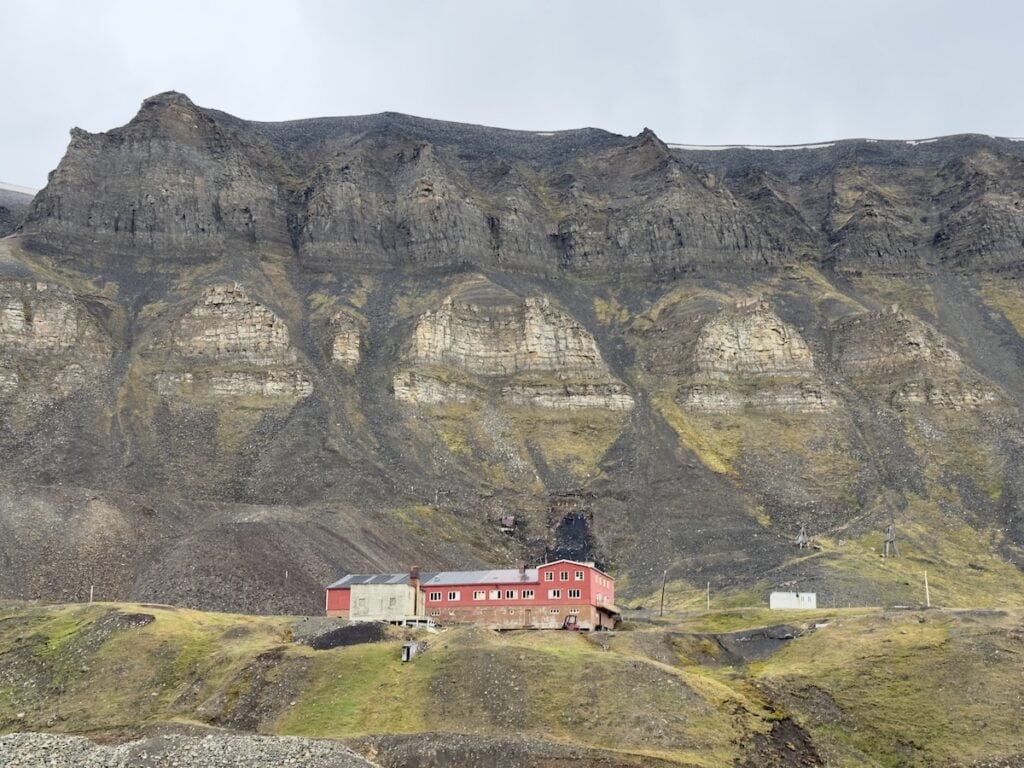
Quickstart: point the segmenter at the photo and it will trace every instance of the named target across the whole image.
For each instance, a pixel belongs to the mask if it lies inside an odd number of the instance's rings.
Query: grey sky
[[[649,125],[665,140],[690,143],[797,143],[847,137],[914,138],[961,132],[1024,136],[1024,101],[1020,81],[1024,66],[1024,4],[1014,2],[765,0],[746,2],[487,2],[349,2],[265,0],[177,0],[173,2],[0,0],[0,53],[5,95],[0,128],[0,180],[39,187],[63,154],[72,125],[99,132],[127,122],[147,95],[170,89],[186,92],[194,101],[250,119],[271,120],[392,110],[442,119],[539,130],[595,126],[630,135]]]

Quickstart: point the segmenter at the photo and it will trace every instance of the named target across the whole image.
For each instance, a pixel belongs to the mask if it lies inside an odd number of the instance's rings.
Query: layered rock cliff
[[[171,601],[220,609],[321,610],[319,586],[343,571],[486,566],[560,556],[599,560],[641,596],[668,578],[756,601],[768,583],[835,594],[845,603],[915,600],[910,575],[877,559],[880,530],[895,519],[909,567],[927,567],[952,605],[961,580],[1018,582],[1024,557],[1024,428],[1024,295],[1020,283],[1024,144],[977,135],[921,143],[853,141],[804,150],[696,149],[667,145],[650,131],[627,138],[592,129],[539,134],[449,124],[392,114],[265,124],[242,121],[171,93],[150,98],[130,124],[99,135],[75,130],[67,153],[17,232],[0,245],[0,596],[72,598],[79,584],[96,583],[105,596]],[[821,546],[809,554],[791,543],[803,523]]]
[[[564,409],[599,408],[619,411],[632,409],[634,400],[623,384],[612,376],[592,336],[575,320],[557,308],[545,297],[520,297],[480,277],[463,283],[455,293],[446,297],[438,309],[425,313],[417,322],[407,359],[415,368],[396,373],[394,384],[396,398],[403,401],[439,403],[451,400],[465,402],[483,394],[490,386],[498,397],[512,405]],[[430,376],[430,368],[450,369],[469,377],[461,381],[449,381]]]
[[[684,407],[695,410],[732,412],[747,408],[801,412],[824,411],[837,403],[817,373],[810,349],[795,328],[785,323],[774,313],[765,301],[755,300],[738,304],[734,310],[722,312],[703,327],[697,340],[692,358],[693,373],[690,384],[681,399]]]
[[[38,408],[66,397],[91,383],[96,383],[111,361],[113,347],[110,339],[82,301],[72,293],[53,283],[8,280],[0,283],[0,397],[5,401],[5,409],[15,412],[22,406]]]
[[[312,392],[312,383],[297,362],[297,356],[284,321],[270,310],[251,298],[243,286],[237,283],[217,283],[205,289],[200,299],[178,320],[171,339],[153,339],[145,355],[163,357],[164,361],[153,379],[157,392],[166,397],[239,397],[249,395],[271,398],[301,399]]]
[[[888,310],[855,317],[842,322],[836,329],[835,354],[844,372],[860,385],[898,407],[924,404],[942,408],[973,408],[1006,404],[997,388],[962,363],[960,356],[934,328],[894,306]]]

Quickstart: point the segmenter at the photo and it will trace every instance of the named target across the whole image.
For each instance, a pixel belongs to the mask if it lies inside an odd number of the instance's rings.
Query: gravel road
[[[82,737],[29,733],[0,735],[0,768],[280,768],[291,766],[306,768],[373,768],[375,764],[370,763],[340,744],[334,742],[285,737],[217,735],[205,736],[158,736],[114,746],[98,745]]]

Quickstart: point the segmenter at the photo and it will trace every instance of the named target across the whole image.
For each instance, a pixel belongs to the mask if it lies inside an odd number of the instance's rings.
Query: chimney
[[[519,561],[518,564],[519,578],[522,582],[526,580],[526,567],[524,561]]]
[[[413,615],[417,616],[422,614],[423,605],[421,596],[420,566],[414,565],[409,569],[409,584],[413,591]]]

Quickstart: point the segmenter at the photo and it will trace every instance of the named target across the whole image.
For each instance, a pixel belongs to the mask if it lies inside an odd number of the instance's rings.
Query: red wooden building
[[[588,562],[560,560],[532,568],[421,573],[416,569],[404,574],[347,575],[326,588],[326,614],[360,620],[399,621],[416,616],[433,618],[438,624],[470,623],[496,629],[576,627],[580,629],[611,629],[620,617],[614,602],[614,579]]]

